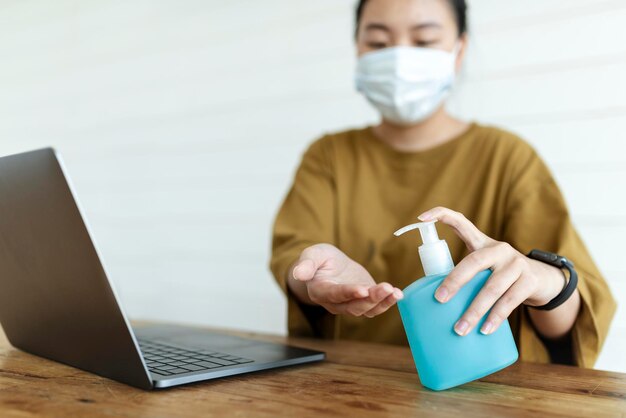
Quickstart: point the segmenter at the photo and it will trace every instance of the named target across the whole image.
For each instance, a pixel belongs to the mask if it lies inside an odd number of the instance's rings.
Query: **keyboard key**
[[[167,371],[155,370],[150,370],[153,372],[160,375],[167,376],[173,374]]]
[[[185,364],[180,366],[183,368],[187,370],[192,371],[206,370],[206,368],[198,365],[190,364]]]
[[[188,363],[197,363],[205,361],[208,361],[208,358],[204,357],[199,358],[197,357],[193,357],[195,358],[190,358],[186,360],[182,360]]]
[[[173,374],[188,373],[189,373],[189,371],[185,369],[181,368],[176,368],[174,369],[169,370],[167,371]]]
[[[157,370],[167,371],[172,369],[176,369],[177,368],[176,366],[166,365],[164,366],[156,367]]]
[[[234,356],[225,356],[220,358],[223,358],[221,359],[235,361],[239,359],[240,359],[240,357]]]
[[[199,350],[196,352],[203,354],[211,356],[213,356],[221,354],[221,353],[209,350]]]
[[[212,357],[224,358],[225,357],[230,357],[230,354],[218,353],[216,355],[215,353]]]
[[[211,357],[210,362],[220,364],[218,365],[226,366],[236,364],[235,362],[218,358],[212,358]]]
[[[206,369],[211,369],[221,367],[223,366],[215,363],[203,361],[205,362],[203,362],[194,363],[195,365],[200,366]]]
[[[171,362],[170,362],[167,364],[174,366],[184,366],[188,364],[182,361],[176,360]]]
[[[180,360],[167,359],[165,360],[160,361],[166,364],[171,365],[173,363],[175,363],[179,361]]]
[[[163,366],[167,366],[166,365],[165,363],[158,362],[153,364],[149,367],[154,368],[158,368]]]

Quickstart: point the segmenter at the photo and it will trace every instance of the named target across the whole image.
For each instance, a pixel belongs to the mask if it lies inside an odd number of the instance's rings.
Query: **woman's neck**
[[[389,145],[396,150],[408,152],[415,151],[423,151],[435,147],[448,141],[458,136],[468,128],[468,123],[455,118],[451,116],[442,107],[426,120],[415,125],[407,126],[403,126],[395,125],[384,120],[378,125],[373,128],[375,135],[381,140]]]

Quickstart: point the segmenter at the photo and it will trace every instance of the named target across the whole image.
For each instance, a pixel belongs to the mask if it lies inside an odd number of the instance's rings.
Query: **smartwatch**
[[[527,255],[529,258],[543,262],[561,269],[566,269],[569,273],[569,280],[560,293],[546,304],[541,306],[528,306],[531,308],[539,310],[551,310],[559,306],[569,299],[576,289],[578,281],[578,276],[574,268],[573,263],[566,258],[562,256],[552,253],[536,249],[532,249]]]

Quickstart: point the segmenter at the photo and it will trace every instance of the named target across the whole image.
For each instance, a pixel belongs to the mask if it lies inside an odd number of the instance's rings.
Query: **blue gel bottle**
[[[433,390],[443,390],[481,378],[513,364],[518,358],[518,353],[508,320],[503,322],[496,331],[488,335],[483,335],[479,330],[487,316],[486,314],[466,336],[459,336],[453,328],[490,276],[492,270],[485,270],[480,272],[446,303],[439,303],[434,296],[436,290],[454,266],[447,243],[439,239],[434,221],[409,225],[395,232],[396,237],[412,229],[420,229],[423,245],[419,247],[419,254],[426,276],[416,281],[404,289],[404,298],[397,302],[409,344],[422,385]]]

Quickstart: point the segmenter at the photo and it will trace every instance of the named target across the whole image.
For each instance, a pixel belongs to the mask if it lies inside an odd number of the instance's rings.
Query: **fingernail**
[[[466,332],[469,326],[468,322],[464,320],[461,320],[457,322],[454,328],[456,333],[461,336],[465,335]]]
[[[425,212],[418,216],[418,219],[422,221],[427,221],[431,220],[432,215],[430,214],[431,213]]]
[[[437,290],[435,294],[435,298],[440,302],[443,303],[447,301],[448,294],[449,294],[448,290],[444,285]]]
[[[401,300],[403,297],[403,293],[400,289],[396,289],[394,292],[395,297],[399,300]]]
[[[294,279],[299,280],[297,272],[299,268],[299,266],[295,266],[297,267],[294,267],[292,274],[294,278]]]
[[[364,297],[368,296],[369,292],[366,290],[368,289],[360,288],[357,291],[358,298],[359,297]]]
[[[387,293],[391,293],[393,291],[393,287],[389,284],[388,283],[384,283],[382,286],[383,290]]]
[[[488,321],[484,323],[480,330],[482,334],[486,334],[485,335],[490,333],[493,327],[493,325],[491,321]]]

